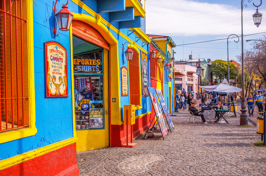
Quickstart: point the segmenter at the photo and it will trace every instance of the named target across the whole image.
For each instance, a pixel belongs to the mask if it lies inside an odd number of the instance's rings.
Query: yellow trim
[[[142,38],[144,41],[145,42],[150,43],[151,41],[151,39],[147,36],[149,35],[147,35],[139,28],[131,28],[130,30],[134,31],[134,32],[137,36]]]
[[[138,1],[139,0],[126,0],[126,7],[134,7],[135,12],[135,16],[141,16],[143,18],[145,17],[146,11],[144,9]]]
[[[73,40],[72,29],[72,25],[71,23],[70,30],[70,40],[71,56],[71,77],[72,93],[72,110],[73,126],[73,137],[76,137],[76,125],[75,110],[75,103],[74,94],[75,96],[74,89],[74,76],[73,61]]]
[[[134,44],[138,48],[146,54],[147,54],[149,53],[135,42],[128,37],[115,27],[103,18],[101,18],[101,16],[95,12],[80,0],[71,0],[75,3],[82,8],[91,15],[95,18],[99,19],[100,17],[100,21],[98,21],[98,23],[101,22],[101,24],[103,24],[107,27],[111,29],[116,33],[118,34],[129,42]],[[109,30],[108,29],[108,33],[111,33]],[[113,34],[109,34],[111,35]]]
[[[139,71],[140,77],[139,82],[139,86],[140,90],[139,88],[140,92],[140,105],[135,105],[136,109],[136,110],[141,109],[142,109],[142,94],[141,87],[142,89],[141,84],[141,59],[140,55],[141,56],[139,51],[137,47],[135,45],[129,44],[128,47],[132,48],[138,52],[139,58],[138,56],[139,60]],[[130,89],[129,91],[129,96],[130,94]],[[130,95],[129,97],[129,102],[130,100]],[[130,83],[129,81],[129,85],[130,87]],[[129,64],[129,62],[127,63]],[[129,65],[128,66],[129,69]]]
[[[0,144],[3,143],[31,136],[36,135],[37,131],[35,124],[35,92],[34,71],[34,55],[33,34],[33,5],[31,0],[28,0],[27,3],[27,32],[28,58],[28,62],[29,86],[29,90],[28,88],[29,94],[29,127],[16,130],[9,131],[3,132],[0,133]]]
[[[46,154],[64,147],[74,143],[77,141],[77,138],[73,138],[75,137],[53,144],[52,144],[35,150],[24,153],[20,155],[15,156],[7,159],[3,160],[0,161],[0,170],[3,170],[13,166],[27,161],[35,158]]]
[[[146,112],[148,113],[142,114],[140,115],[135,117],[135,119],[138,119],[150,114],[152,113],[150,112]]]

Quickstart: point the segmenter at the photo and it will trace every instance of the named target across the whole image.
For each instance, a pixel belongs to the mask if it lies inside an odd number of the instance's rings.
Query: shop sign
[[[171,122],[171,117],[170,117],[168,109],[164,99],[162,93],[160,89],[156,89],[157,94],[160,101],[160,103],[161,105],[165,116],[170,130],[172,131],[174,127],[172,120]]]
[[[160,129],[163,137],[167,135],[167,130],[164,119],[163,118],[162,111],[159,103],[158,102],[157,94],[156,93],[154,88],[153,87],[149,87],[149,89],[148,87],[149,93],[151,100],[155,113],[156,117],[157,117]]]
[[[142,81],[142,96],[144,97],[148,97],[148,88],[149,84],[148,77],[148,71],[147,56],[145,53],[141,52],[141,57],[142,57],[141,61],[141,65]]]
[[[102,63],[101,59],[86,59],[88,58],[82,59],[78,58],[74,58],[73,60],[74,68],[74,72],[77,73],[102,73]]]
[[[201,75],[202,73],[202,69],[201,68],[197,68],[196,73],[196,75]]]
[[[128,96],[128,71],[126,67],[122,67],[121,70],[121,81],[122,85],[121,83],[122,87],[122,96]]]
[[[46,79],[46,97],[68,97],[68,93],[67,72],[67,52],[65,48],[60,44],[52,41],[53,42],[46,42],[45,45],[45,59]]]

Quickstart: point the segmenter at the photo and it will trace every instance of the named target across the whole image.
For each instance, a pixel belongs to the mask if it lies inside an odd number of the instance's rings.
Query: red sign
[[[91,77],[87,77],[89,78],[85,78],[85,87],[89,92],[93,92],[92,87]]]
[[[128,96],[128,71],[126,67],[122,67],[121,70],[121,78],[122,92],[122,96]]]
[[[67,52],[65,48],[60,44],[56,42],[49,42],[45,43],[45,58],[46,78],[46,97],[68,97],[68,92],[67,71]]]

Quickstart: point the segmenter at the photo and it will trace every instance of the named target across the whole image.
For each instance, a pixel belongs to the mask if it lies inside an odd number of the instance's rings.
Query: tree
[[[201,80],[202,86],[207,86],[209,83],[208,79],[206,78],[204,78]]]
[[[210,65],[211,71],[215,77],[216,75],[217,79],[218,77],[220,81],[221,82],[223,78],[228,78],[228,65],[226,61],[222,60],[214,60],[216,61],[212,62],[211,67]],[[230,79],[236,79],[237,76],[239,72],[238,67],[233,64],[234,63],[229,62],[229,69],[230,75]]]

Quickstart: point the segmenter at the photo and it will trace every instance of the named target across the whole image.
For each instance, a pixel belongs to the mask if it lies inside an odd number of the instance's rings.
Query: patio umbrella
[[[266,91],[266,89],[261,88],[254,91],[258,92],[256,91],[262,91],[260,92]]]
[[[224,79],[222,83],[218,85],[204,86],[198,86],[201,88],[207,91],[212,91],[222,93],[238,92],[242,91],[242,89],[232,86],[229,85],[226,79]]]

